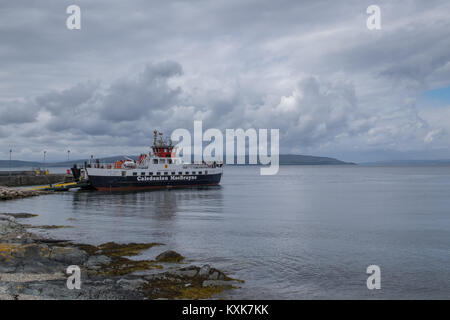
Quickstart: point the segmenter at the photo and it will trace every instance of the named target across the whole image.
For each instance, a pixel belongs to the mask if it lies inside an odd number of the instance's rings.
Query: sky
[[[434,0],[367,1],[363,0],[324,1],[320,0],[223,0],[162,1],[134,0],[121,1],[103,0],[40,1],[16,0],[0,2],[0,159],[8,159],[10,148],[14,159],[41,160],[45,149],[48,161],[65,160],[69,149],[71,158],[99,157],[126,154],[132,155],[148,151],[154,128],[169,134],[176,128],[193,129],[193,120],[202,120],[204,128],[280,129],[280,153],[304,154],[336,157],[343,160],[358,162],[403,159],[450,159],[450,2]],[[66,8],[73,3],[81,8],[81,30],[68,30]],[[377,4],[381,10],[381,30],[369,30],[366,25],[368,5]]]

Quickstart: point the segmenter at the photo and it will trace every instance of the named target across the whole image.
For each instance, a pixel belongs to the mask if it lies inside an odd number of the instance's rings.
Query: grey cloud
[[[98,88],[98,84],[90,82],[83,84],[78,84],[68,89],[64,90],[60,92],[57,91],[53,91],[43,95],[36,98],[36,103],[40,106],[38,107],[44,108],[50,112],[55,115],[59,115],[69,110],[73,111],[81,105],[88,102],[94,95]]]
[[[353,85],[343,83],[328,83],[312,77],[300,81],[298,85],[289,95],[280,97],[279,103],[275,105],[266,105],[257,110],[253,117],[259,120],[261,125],[270,127],[277,126],[283,134],[284,140],[288,144],[299,147],[308,147],[312,145],[336,140],[339,135],[345,134],[351,136],[360,134],[366,131],[373,125],[370,115],[358,105]]]
[[[0,103],[0,125],[13,124],[18,124],[31,122],[35,121],[38,113],[38,107],[33,102],[28,100],[24,101],[15,100],[13,101]]]
[[[153,127],[158,126],[158,122],[162,122],[171,115],[164,116],[155,112],[162,109],[170,109],[178,99],[181,89],[177,87],[172,88],[167,82],[172,78],[183,74],[181,65],[171,60],[157,63],[150,63],[144,66],[142,71],[135,75],[121,77],[108,86],[103,86],[98,83],[89,82],[66,89],[43,94],[35,99],[42,110],[51,111],[51,118],[39,124],[51,132],[66,132],[76,136],[97,136],[124,137],[133,137],[133,141],[138,141],[145,144],[149,141]]]
[[[101,110],[101,114],[104,119],[116,121],[130,121],[145,117],[153,110],[166,107],[173,103],[181,91],[180,88],[171,89],[166,81],[171,78],[182,74],[182,67],[178,63],[170,61],[160,63],[147,65],[142,73],[134,80],[121,79],[112,84],[108,90],[103,100]]]

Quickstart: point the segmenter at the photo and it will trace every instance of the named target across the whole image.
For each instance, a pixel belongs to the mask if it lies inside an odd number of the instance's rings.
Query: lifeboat
[[[125,160],[122,165],[123,168],[126,168],[131,169],[136,168],[136,163],[132,160]]]

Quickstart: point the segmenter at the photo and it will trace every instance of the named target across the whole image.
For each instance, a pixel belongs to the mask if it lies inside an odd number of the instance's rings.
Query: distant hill
[[[353,165],[356,163],[345,162],[334,158],[326,157],[322,157],[306,155],[296,155],[287,154],[283,155],[280,155],[280,164],[285,165]]]
[[[287,154],[283,155],[280,155],[280,164],[283,165],[350,165],[355,163],[345,162],[337,159],[326,157],[321,157],[305,155],[296,155]],[[85,161],[89,162],[89,159],[80,159],[76,160],[48,163],[45,164],[46,167],[70,167],[75,163],[79,165],[83,164]],[[44,167],[44,163],[39,162],[12,160],[11,163],[11,167],[15,168],[22,167]],[[100,161],[105,162],[111,163],[124,158],[124,156],[113,156],[111,157],[101,158]],[[9,160],[0,160],[0,168],[8,168],[10,164]],[[127,156],[137,161],[138,156]]]
[[[360,163],[361,165],[376,166],[446,166],[450,165],[450,159],[443,159],[439,160],[396,160],[382,161],[372,162]]]
[[[16,160],[12,160],[11,162],[11,166],[12,168],[23,167],[38,167],[42,165],[38,162],[24,161]],[[10,161],[8,160],[0,160],[0,168],[8,168],[10,165]]]

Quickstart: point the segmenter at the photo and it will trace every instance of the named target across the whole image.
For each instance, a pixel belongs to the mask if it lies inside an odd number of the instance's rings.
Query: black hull
[[[89,175],[89,181],[94,188],[100,191],[120,191],[143,190],[147,190],[167,188],[182,188],[187,187],[210,186],[218,185],[220,182],[222,174],[217,174],[200,175],[178,176],[144,176],[146,177],[138,176],[119,177],[109,176],[93,176]]]

